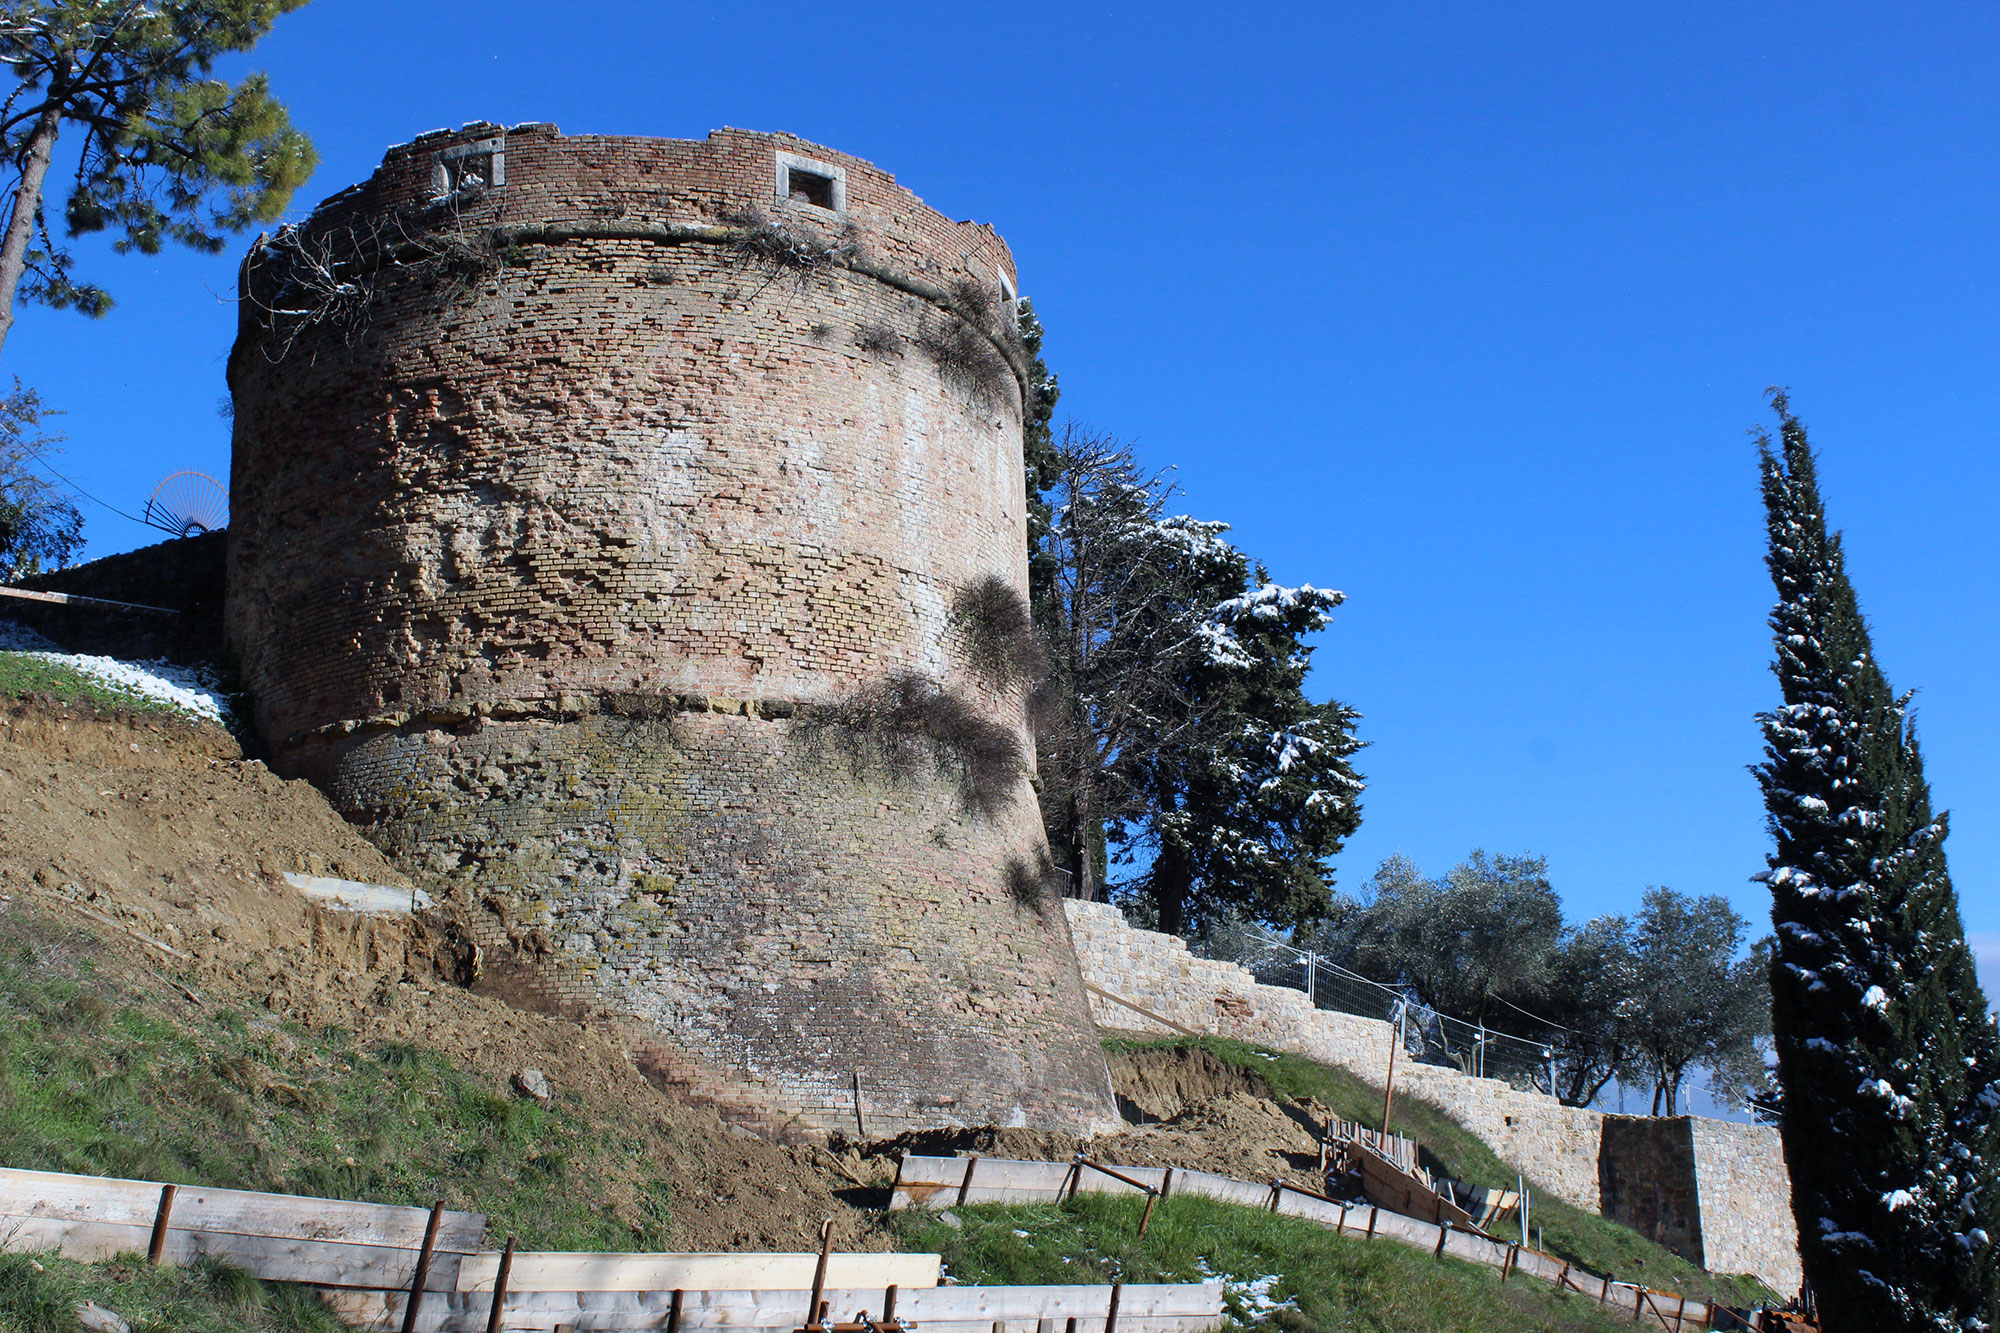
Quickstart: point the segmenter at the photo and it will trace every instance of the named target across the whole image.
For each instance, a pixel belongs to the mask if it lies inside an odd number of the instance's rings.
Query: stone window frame
[[[1019,295],[1017,286],[1004,269],[996,265],[995,271],[1001,306],[1007,313],[1015,313],[1018,308]]]
[[[440,150],[432,156],[432,193],[435,198],[447,198],[474,188],[496,188],[505,184],[505,138],[501,135],[455,145]],[[489,160],[489,179],[476,186],[463,183],[463,164],[469,160],[483,157]]]
[[[810,207],[844,216],[847,210],[847,182],[845,169],[834,164],[780,150],[775,152],[774,169],[774,189],[779,203]],[[831,208],[791,198],[790,175],[795,170],[830,182]]]

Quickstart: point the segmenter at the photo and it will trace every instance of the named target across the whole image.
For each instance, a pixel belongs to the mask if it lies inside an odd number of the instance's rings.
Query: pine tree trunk
[[[1075,896],[1084,901],[1095,901],[1097,896],[1094,869],[1094,850],[1088,813],[1089,802],[1086,793],[1089,783],[1084,774],[1080,771],[1072,785],[1071,814],[1071,829],[1075,856],[1073,880]]]
[[[1149,879],[1149,886],[1157,909],[1159,931],[1171,935],[1180,935],[1186,926],[1186,908],[1190,885],[1190,870],[1185,856],[1174,846],[1167,844],[1162,846],[1155,860]]]
[[[23,156],[21,182],[16,191],[4,237],[0,237],[0,349],[11,331],[17,294],[26,271],[27,255],[40,207],[42,192],[60,127],[60,101],[52,89],[48,103],[29,135]]]

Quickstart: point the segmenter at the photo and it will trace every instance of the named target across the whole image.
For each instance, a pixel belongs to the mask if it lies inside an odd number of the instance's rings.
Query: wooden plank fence
[[[1712,1326],[1708,1304],[1597,1276],[1548,1254],[1447,1221],[1441,1224],[1401,1214],[1377,1204],[1347,1204],[1276,1182],[1265,1186],[1204,1172],[1173,1170],[1167,1196],[1200,1195],[1307,1219],[1359,1239],[1388,1239],[1425,1250],[1437,1257],[1454,1257],[1500,1269],[1503,1281],[1520,1272],[1658,1325],[1669,1333]],[[943,1208],[974,1202],[1049,1202],[1081,1192],[1136,1194],[1144,1192],[1096,1171],[1075,1172],[1073,1163],[905,1155],[891,1195],[890,1208]],[[1114,1165],[1112,1169],[1158,1190],[1166,1169]]]
[[[507,1289],[520,1292],[719,1291],[806,1291],[813,1285],[818,1256],[810,1253],[724,1253],[650,1254],[563,1252],[517,1252],[511,1261]],[[830,1253],[825,1281],[828,1287],[872,1291],[878,1298],[890,1284],[905,1289],[936,1288],[942,1271],[938,1254],[880,1253]],[[458,1268],[457,1291],[492,1292],[501,1256],[491,1252],[466,1258]]]
[[[898,1291],[895,1316],[921,1333],[1064,1333],[1069,1319],[1076,1320],[1077,1333],[1105,1333],[1109,1314],[1109,1286],[996,1287],[949,1286]],[[671,1291],[514,1292],[509,1284],[502,1325],[509,1330],[600,1330],[663,1329],[672,1310]],[[1199,1284],[1125,1285],[1120,1288],[1116,1333],[1200,1333],[1222,1322],[1222,1286],[1217,1281]],[[812,1294],[809,1289],[786,1291],[689,1291],[685,1292],[678,1325],[683,1330],[795,1329],[803,1325]],[[455,1292],[421,1305],[413,1333],[485,1333],[491,1298],[483,1293]],[[336,1294],[333,1308],[347,1322],[361,1328],[400,1329],[406,1301],[401,1293],[345,1293]],[[881,1288],[842,1288],[823,1292],[832,1319],[881,1314],[886,1294]]]
[[[187,1186],[0,1168],[0,1243],[9,1249],[48,1249],[73,1260],[98,1261],[123,1253],[151,1253],[163,1261],[185,1264],[205,1255],[224,1259],[264,1279],[328,1286],[407,1289],[413,1279],[431,1213],[428,1209]],[[482,1247],[486,1221],[482,1214],[442,1212],[425,1291],[452,1289],[461,1257]]]
[[[438,1210],[428,1265],[420,1262],[433,1210],[0,1168],[0,1249],[56,1252],[66,1258],[93,1262],[129,1252],[180,1264],[211,1254],[260,1278],[313,1285],[344,1320],[361,1327],[441,1333],[487,1333],[502,1256],[481,1250],[487,1223],[484,1215]],[[679,1326],[691,1330],[795,1329],[806,1323],[821,1254],[510,1254],[499,1328],[510,1330],[663,1330],[679,1294]],[[824,1298],[835,1317],[883,1309],[894,1287],[897,1319],[925,1333],[1066,1333],[1108,1333],[1115,1299],[1115,1333],[1203,1333],[1223,1321],[1222,1284],[1038,1287],[940,1287],[941,1261],[937,1254],[827,1253]],[[408,1320],[409,1291],[422,1267],[424,1298]]]

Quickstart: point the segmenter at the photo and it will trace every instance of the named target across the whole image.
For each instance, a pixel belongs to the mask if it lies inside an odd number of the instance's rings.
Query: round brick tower
[[[770,1133],[852,1128],[857,1080],[868,1134],[956,1122],[1087,1129],[1116,1117],[1039,826],[1018,657],[1025,556],[1021,423],[1026,364],[1014,332],[1012,255],[990,227],[947,220],[870,164],[787,136],[723,130],[702,141],[560,136],[553,127],[473,125],[392,149],[375,175],[251,251],[230,380],[236,406],[227,631],[277,764],[312,780],[402,863],[437,887],[483,947],[482,986],[621,1028],[649,1074]]]

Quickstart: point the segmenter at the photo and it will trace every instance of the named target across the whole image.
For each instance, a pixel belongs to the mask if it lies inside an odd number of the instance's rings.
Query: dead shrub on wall
[[[929,772],[955,783],[964,809],[988,817],[1007,807],[1028,769],[1028,755],[1018,733],[986,717],[975,705],[920,674],[898,670],[882,682],[832,704],[821,705],[804,716],[803,734],[812,746],[842,751],[858,776],[878,771],[892,782],[905,782]]]
[[[1048,849],[1037,847],[1031,859],[1019,857],[1009,858],[1005,872],[1009,895],[1017,905],[1040,916],[1047,916],[1063,896],[1058,878],[1059,872]]]
[[[1046,676],[1048,661],[1026,599],[1000,575],[989,574],[958,589],[950,609],[951,622],[961,635],[963,658],[968,668],[1002,690],[1031,690]]]
[[[374,300],[385,273],[426,290],[439,308],[461,298],[500,266],[502,258],[487,232],[462,226],[454,212],[438,222],[435,207],[405,210],[362,226],[284,227],[255,250],[240,298],[259,310],[267,331],[263,354],[274,363],[284,360],[305,331],[325,326],[337,331],[345,345],[352,345],[369,325]]]
[[[917,345],[936,366],[945,380],[975,400],[989,404],[1005,400],[1007,386],[1013,381],[1011,369],[986,337],[965,320],[953,318],[934,320],[926,316],[916,338]]]
[[[721,221],[734,231],[726,246],[738,267],[766,272],[769,282],[787,278],[801,284],[853,257],[857,248],[851,238],[832,244],[799,228],[771,218],[758,210],[726,214]]]
[[[883,359],[893,356],[902,356],[905,346],[905,340],[897,331],[885,325],[872,323],[859,326],[853,338],[854,346],[865,353]]]

